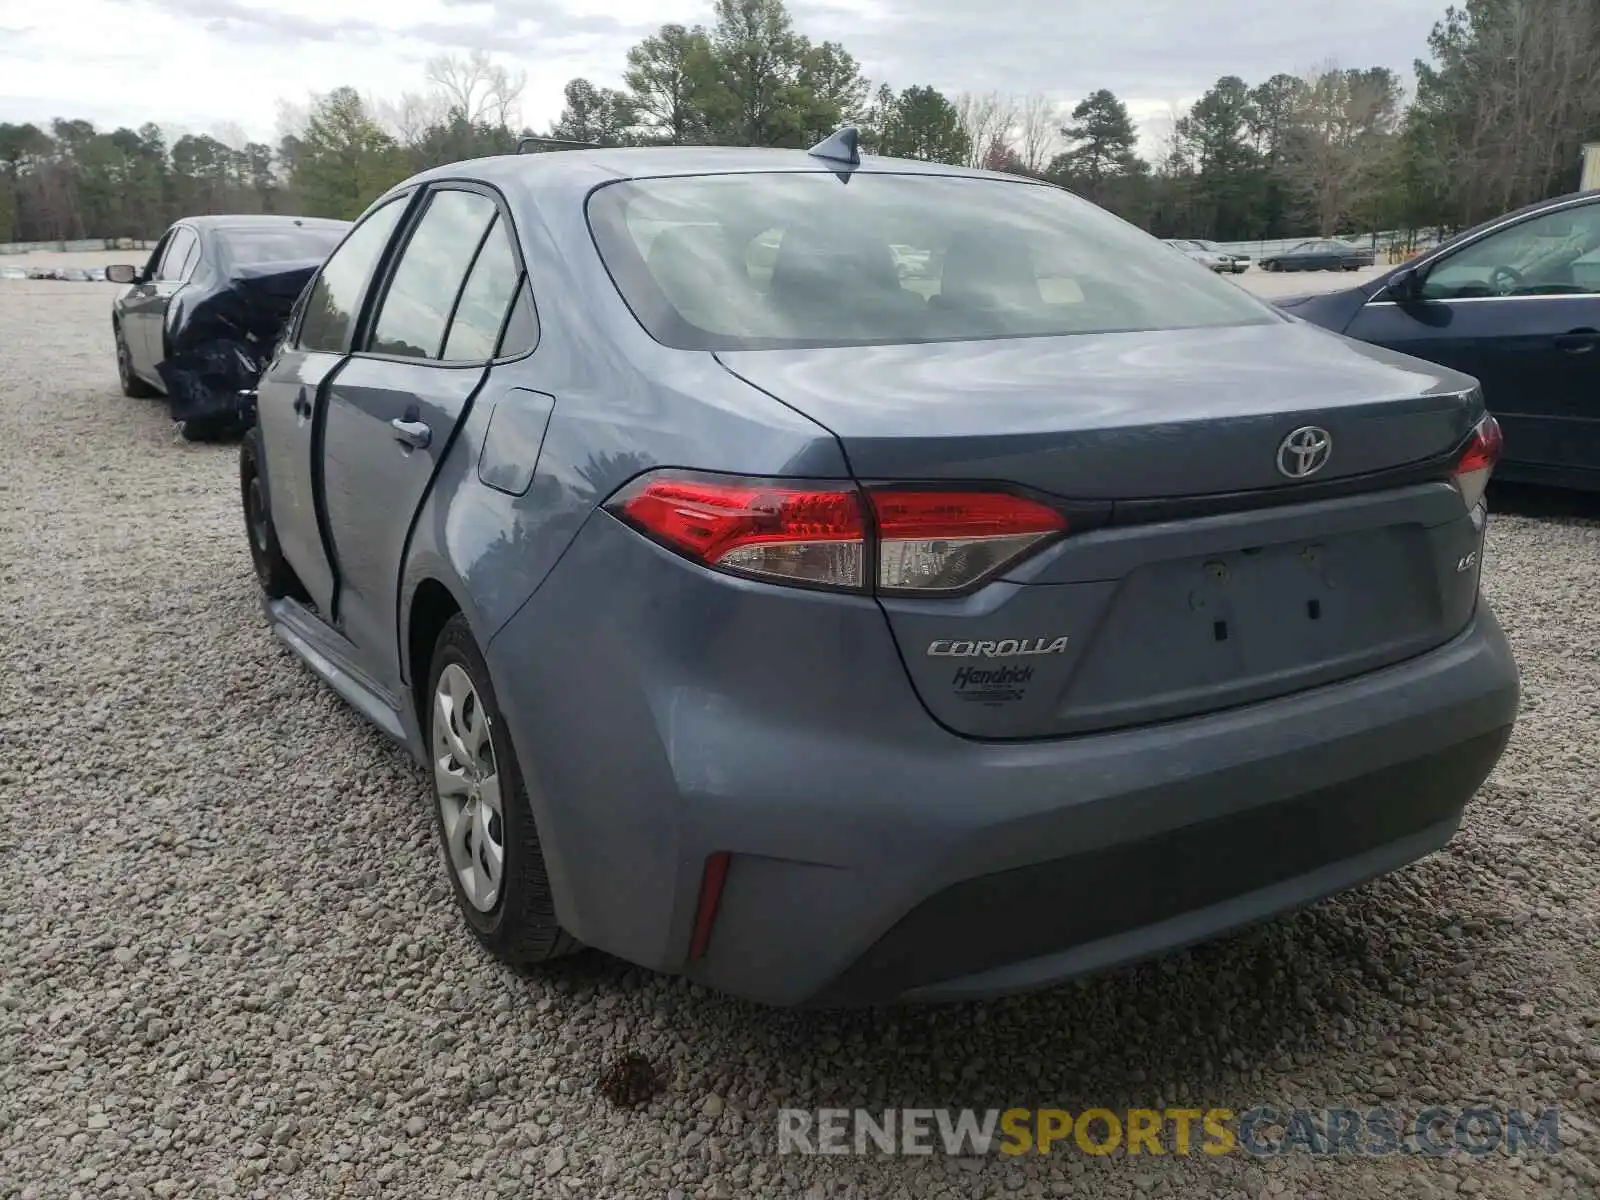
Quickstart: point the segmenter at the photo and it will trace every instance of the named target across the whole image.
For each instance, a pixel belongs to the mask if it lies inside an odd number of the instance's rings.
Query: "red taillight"
[[[606,507],[663,544],[709,566],[763,579],[862,592],[872,590],[921,593],[962,591],[988,578],[1068,528],[1064,514],[1046,505],[1005,491],[916,489],[896,485],[865,489],[835,483],[745,479],[684,472],[658,472],[636,479]],[[872,580],[866,576],[870,562],[877,563]],[[870,529],[864,514],[869,504],[873,518]]]
[[[1002,492],[878,489],[867,492],[876,516],[879,541],[877,583],[882,590],[947,591],[962,589],[1008,565],[1040,542],[1064,531],[1068,523],[1061,512],[1026,498]]]
[[[625,492],[613,508],[645,532],[706,564],[756,576],[858,590],[863,580],[864,522],[855,488],[676,475],[647,477]]]
[[[1475,508],[1484,495],[1493,470],[1501,455],[1503,447],[1503,435],[1497,420],[1487,413],[1475,428],[1471,438],[1458,460],[1453,471],[1454,480],[1469,509]]]

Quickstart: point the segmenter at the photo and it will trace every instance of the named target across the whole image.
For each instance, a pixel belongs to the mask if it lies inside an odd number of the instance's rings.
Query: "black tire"
[[[282,553],[272,520],[267,479],[264,470],[258,430],[253,429],[245,436],[240,448],[240,477],[242,506],[253,566],[258,583],[264,594],[273,600],[288,597],[304,600],[306,596],[303,586]]]
[[[132,371],[131,354],[127,346],[120,321],[113,324],[119,382],[122,393],[127,397],[139,399],[154,398],[160,394],[158,390],[152,387]]]
[[[458,908],[475,937],[498,959],[521,966],[546,962],[581,949],[581,944],[559,926],[541,847],[523,777],[501,715],[485,661],[463,616],[457,614],[446,622],[436,642],[428,667],[423,732],[430,748],[434,745],[434,726],[440,714],[435,700],[444,671],[454,665],[465,671],[486,715],[495,771],[500,779],[503,858],[500,893],[492,909],[482,911],[469,901],[451,861],[437,779],[433,777],[434,811],[442,862]]]

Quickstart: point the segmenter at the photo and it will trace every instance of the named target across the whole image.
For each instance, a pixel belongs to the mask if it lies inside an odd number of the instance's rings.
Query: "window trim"
[[[413,208],[420,189],[408,187],[394,191],[374,202],[328,253],[322,265],[307,283],[296,303],[300,306],[291,331],[283,343],[302,353],[334,354],[340,357],[348,357],[363,333],[375,282],[385,275],[393,257],[396,238],[408,226],[410,218],[409,209]],[[380,211],[395,202],[403,203],[400,217],[379,255],[375,268],[368,274],[354,308],[350,329],[341,350],[307,349],[301,342],[308,298],[319,282],[326,267],[350,239]]]
[[[528,350],[507,357],[498,354],[516,297],[515,291],[503,317],[495,345],[495,356],[485,360],[443,360],[377,353],[367,348],[375,321],[392,284],[396,267],[427,210],[427,200],[415,200],[401,227],[397,230],[386,261],[374,276],[374,294],[368,298],[358,334],[346,352],[350,357],[446,369],[485,367],[521,359],[535,352],[542,340],[543,326],[530,285],[528,299],[535,323],[535,340]],[[466,191],[486,197],[496,208],[496,219],[489,222],[472,256],[452,302],[439,349],[440,354],[449,340],[450,328],[467,283],[490,233],[503,221],[518,271],[518,287],[529,286],[530,274],[509,204],[497,188],[479,180],[449,178],[430,181],[420,187],[417,195],[429,198],[441,191]]]

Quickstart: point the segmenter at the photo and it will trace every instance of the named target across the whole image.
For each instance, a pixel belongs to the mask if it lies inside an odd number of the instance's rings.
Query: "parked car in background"
[[[1198,239],[1190,239],[1190,244],[1210,253],[1217,255],[1228,262],[1228,271],[1235,274],[1243,273],[1249,269],[1252,259],[1250,255],[1224,249],[1213,241]]]
[[[1518,671],[1479,586],[1487,485],[1500,437],[1469,377],[1325,333],[1174,259],[1142,232],[1060,188],[1015,176],[860,155],[851,129],[809,151],[685,147],[565,151],[462,162],[419,174],[379,197],[318,271],[259,387],[259,419],[240,447],[244,521],[269,623],[318,675],[427,767],[449,885],[466,925],[498,956],[536,963],[583,944],[764,1003],[834,1005],[1009,993],[1183,945],[1356,884],[1443,846],[1508,740],[1518,701]],[[930,279],[901,280],[893,245],[929,252]]]
[[[1195,242],[1183,239],[1164,239],[1166,243],[1195,261],[1218,273],[1232,271],[1232,259],[1220,252],[1205,249]]]
[[[251,418],[248,393],[294,301],[326,255],[350,227],[350,222],[274,215],[185,217],[167,230],[142,268],[124,264],[106,268],[106,280],[129,285],[113,302],[112,317],[119,380],[124,394],[134,397],[167,396],[174,421],[181,421],[185,437],[202,438],[235,432]]]
[[[1263,271],[1313,271],[1356,270],[1374,265],[1376,254],[1369,248],[1363,248],[1338,239],[1314,239],[1299,244],[1289,250],[1260,256],[1259,265]]]
[[[1343,334],[1465,371],[1481,381],[1488,406],[1504,427],[1506,444],[1500,472],[1502,478],[1584,489],[1600,489],[1600,190],[1544,201],[1484,223],[1369,282],[1340,291],[1278,300],[1293,315]]]

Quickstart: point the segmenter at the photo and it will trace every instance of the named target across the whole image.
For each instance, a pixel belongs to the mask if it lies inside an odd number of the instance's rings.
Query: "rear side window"
[[[653,338],[679,348],[717,350],[918,342],[1263,324],[1280,320],[1268,306],[1123,221],[1061,189],[1018,181],[972,177],[855,172],[846,183],[829,171],[651,178],[606,185],[592,194],[587,210],[598,248],[629,307]]]
[[[498,350],[498,357],[512,357],[531,351],[538,343],[539,329],[537,318],[527,286],[518,289]]]
[[[520,269],[504,222],[496,217],[471,268],[451,321],[442,356],[444,360],[461,362],[486,361],[494,357],[497,342],[520,277]]]
[[[497,212],[493,202],[481,194],[456,190],[434,192],[422,217],[403,250],[379,310],[368,348],[372,353],[439,360],[451,314],[471,266]]]
[[[187,227],[178,227],[174,231],[164,254],[157,278],[166,281],[177,281],[185,278],[184,267],[186,262],[197,248],[198,240],[194,231]]]
[[[328,260],[307,297],[299,344],[304,350],[342,353],[347,348],[363,292],[407,203],[408,197],[398,197],[368,216]]]
[[[197,236],[192,242],[179,270],[179,278],[186,280],[192,278],[201,256],[201,242]]]

